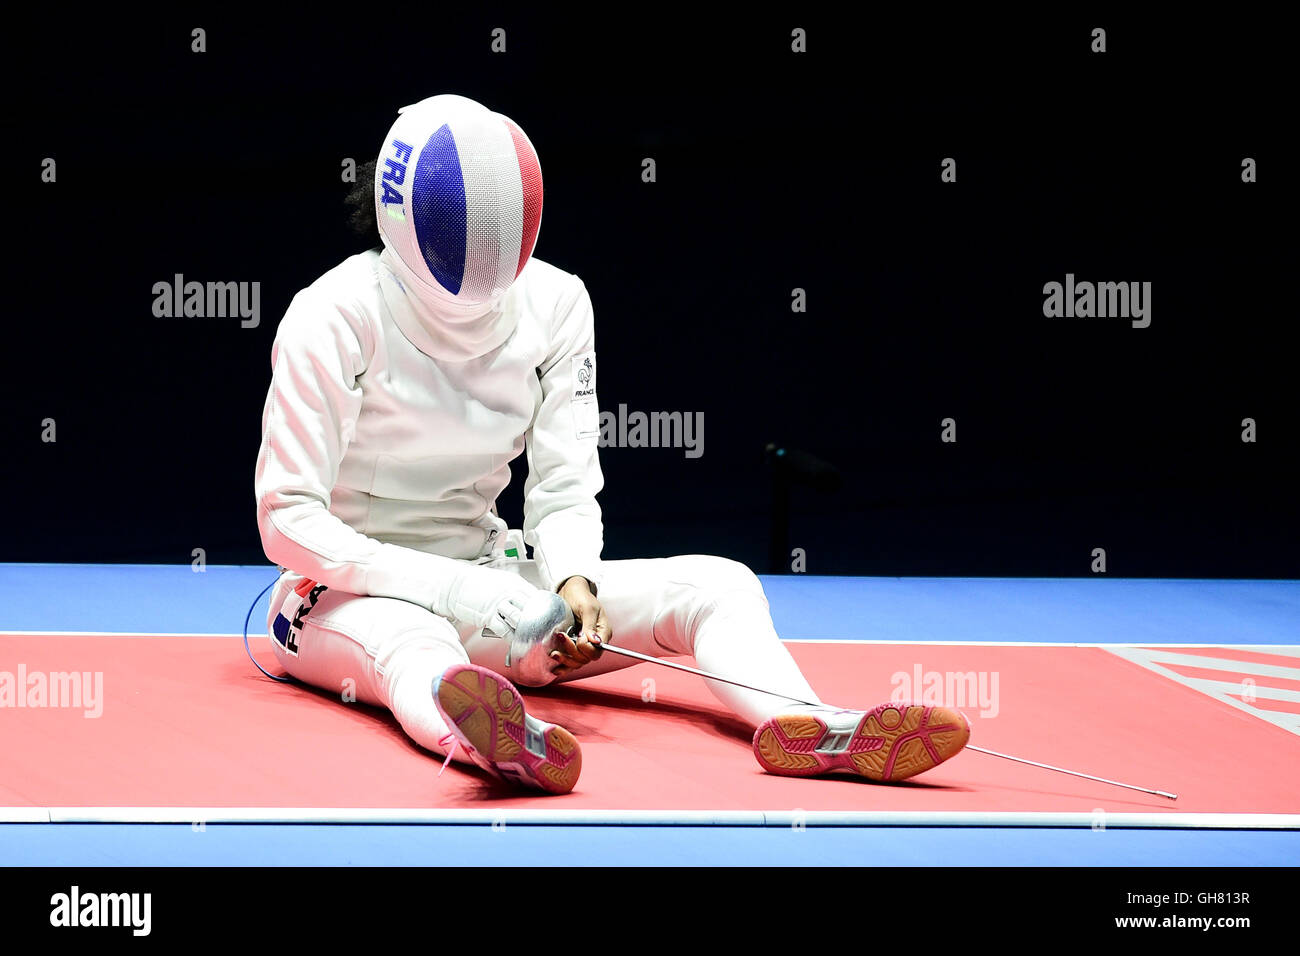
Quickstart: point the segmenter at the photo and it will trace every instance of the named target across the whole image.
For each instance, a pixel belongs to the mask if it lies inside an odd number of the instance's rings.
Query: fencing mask
[[[522,271],[533,251],[541,219],[542,183],[539,162],[530,141],[515,123],[474,101],[455,95],[438,95],[403,109],[386,137],[377,163],[375,189],[377,222],[385,249],[381,256],[384,294],[402,331],[419,349],[438,358],[465,360],[486,354],[510,337],[517,320],[517,309],[502,304],[505,293]]]

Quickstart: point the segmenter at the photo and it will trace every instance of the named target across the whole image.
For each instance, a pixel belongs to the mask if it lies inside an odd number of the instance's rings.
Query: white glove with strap
[[[575,622],[575,617],[565,600],[555,593],[538,590],[520,609],[513,632],[506,638],[509,642],[505,662],[508,675],[518,683],[534,687],[546,685],[555,679],[554,669],[557,663],[549,658],[552,652],[562,649]]]
[[[518,683],[528,686],[544,686],[555,679],[550,653],[563,645],[565,634],[574,623],[574,617],[566,602],[557,594],[534,587],[513,573],[479,565],[467,565],[448,576],[431,610],[458,623],[481,628],[485,634],[508,642],[505,660],[506,676]]]
[[[535,594],[545,594],[514,573],[480,565],[468,564],[447,576],[430,610],[457,623],[483,629],[490,636],[509,639],[518,625],[521,610]]]

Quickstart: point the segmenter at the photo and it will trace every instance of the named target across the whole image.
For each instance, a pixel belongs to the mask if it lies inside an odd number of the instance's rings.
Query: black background
[[[606,558],[717,552],[768,571],[769,475],[762,448],[773,440],[833,462],[846,479],[837,493],[796,488],[789,543],[805,549],[809,573],[1087,576],[1093,548],[1106,548],[1110,575],[1295,577],[1300,572],[1295,357],[1295,88],[1286,30],[1255,9],[1237,19],[1138,20],[1111,12],[952,17],[928,8],[912,20],[789,9],[728,17],[634,6],[597,15],[479,11],[455,18],[381,6],[277,20],[207,11],[98,22],[10,21],[4,163],[18,202],[10,229],[3,416],[7,518],[0,561],[189,561],[199,546],[212,564],[263,562],[254,516],[253,473],[274,328],[293,294],[365,244],[346,229],[341,161],[372,159],[398,107],[437,92],[460,92],[514,118],[537,146],[548,191],[536,255],[584,278],[595,303],[601,408],[704,412],[704,457],[689,461],[680,449],[603,449]],[[1152,281],[1152,322],[1044,319],[1042,286],[1070,272],[1085,281]],[[235,319],[155,319],[152,286],[178,273],[200,281],[260,281],[262,324],[248,330]],[[516,527],[523,460],[500,508]],[[808,30],[808,53],[789,52],[794,26]],[[507,54],[490,52],[491,28],[507,29]],[[808,313],[790,313],[792,288],[807,289]],[[192,27],[207,29],[207,53],[190,53]],[[1241,160],[1257,159],[1259,183],[1241,183]],[[957,159],[957,183],[939,182],[942,158]],[[1089,52],[1095,26],[1108,29],[1108,52]],[[57,160],[57,184],[39,182],[44,157]],[[957,420],[957,444],[939,441],[944,417]],[[1244,417],[1258,421],[1257,443],[1239,440]],[[656,159],[658,182],[641,182],[642,158]],[[41,442],[42,419],[57,420],[57,443]]]
[[[245,867],[0,868],[0,920],[10,934],[22,940],[103,947],[190,944],[198,933],[213,943],[241,949],[271,941],[330,948],[352,940],[363,916],[348,920],[357,899],[381,889],[383,901],[395,918],[421,930],[438,918],[432,899],[452,899],[458,921],[476,928],[498,925],[515,913],[499,893],[457,890],[473,883],[480,871],[446,866],[433,859],[434,871],[399,867],[278,867],[272,872]],[[874,904],[871,939],[915,948],[923,926],[925,944],[969,944],[973,935],[996,934],[996,939],[1030,947],[1065,931],[1075,940],[1148,945],[1167,938],[1184,951],[1192,939],[1218,946],[1286,939],[1293,930],[1287,868],[1183,867],[1162,870],[1142,867],[927,867],[922,872],[893,868],[888,874],[897,882],[931,881],[928,893],[894,893]],[[762,877],[752,871],[670,867],[625,866],[591,879],[591,870],[556,866],[540,876],[582,882],[611,881],[632,899],[653,898],[667,875],[684,899],[727,899],[739,917],[754,913],[745,885]],[[151,935],[135,938],[129,928],[51,927],[52,896],[69,893],[74,884],[81,893],[151,893]],[[804,920],[718,918],[699,931],[731,949],[795,948],[807,939]],[[610,939],[672,931],[659,911],[607,904],[592,907],[582,920],[583,936]],[[1248,903],[1159,906],[1129,902],[1131,894],[1172,895],[1181,892],[1238,894]],[[1159,928],[1158,921],[1168,918],[1248,918],[1246,927]],[[859,868],[841,868],[836,877],[869,887],[883,875],[870,859]],[[1156,918],[1158,927],[1116,926],[1116,918]],[[782,876],[816,878],[820,869],[783,867]],[[722,880],[737,886],[735,899],[719,893]],[[537,879],[532,873],[518,872],[521,880]]]

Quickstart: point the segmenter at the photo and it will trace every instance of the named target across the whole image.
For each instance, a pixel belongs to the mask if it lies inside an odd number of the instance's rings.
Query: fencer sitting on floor
[[[964,716],[942,708],[886,703],[866,712],[795,703],[818,700],[773,627],[762,585],[746,566],[723,558],[699,555],[603,562],[593,306],[581,279],[532,256],[542,213],[542,174],[532,143],[513,121],[463,97],[441,94],[401,110],[380,150],[373,182],[373,208],[382,247],[345,259],[295,296],[276,333],[256,471],[257,519],[265,554],[285,570],[273,591],[268,626],[277,660],[296,679],[337,693],[352,680],[358,700],[387,707],[418,745],[550,793],[572,790],[582,767],[579,743],[567,730],[527,716],[508,642],[522,609],[537,591],[558,592],[581,625],[579,637],[557,639],[553,669],[531,683],[580,679],[636,663],[601,650],[610,641],[651,656],[693,656],[701,669],[790,696],[786,698],[709,681],[710,689],[732,713],[755,728],[754,751],[761,765],[772,773],[802,775],[841,771],[887,781],[915,775],[961,751],[970,733]],[[494,505],[521,453],[527,459],[522,536],[498,518]]]

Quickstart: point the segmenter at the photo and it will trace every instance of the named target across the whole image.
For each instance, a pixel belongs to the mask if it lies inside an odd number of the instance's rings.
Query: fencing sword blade
[[[802,704],[819,707],[827,707],[828,705],[803,700],[783,694],[779,694],[731,679],[720,677],[702,670],[647,655],[608,643],[601,643],[602,649],[624,656],[697,675],[705,679],[724,683]]]
[[[702,670],[647,655],[608,643],[601,643],[603,650],[641,661],[693,674],[706,679],[724,683],[802,704],[819,707],[828,707],[829,705],[802,700],[773,692],[737,681],[715,675]],[[974,751],[1040,768],[1116,786],[1176,800],[1178,795],[1166,791],[1142,787],[1009,755],[968,743],[964,749]]]
[[[967,743],[966,750],[971,750],[1041,768],[1071,775],[1120,787],[1165,797],[1172,800],[1177,800],[1177,795],[1170,792],[1142,787],[1058,767],[1009,755]]]

